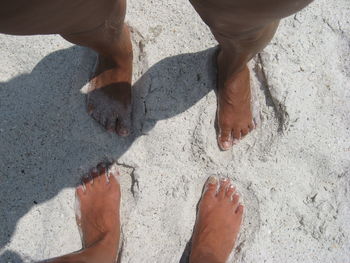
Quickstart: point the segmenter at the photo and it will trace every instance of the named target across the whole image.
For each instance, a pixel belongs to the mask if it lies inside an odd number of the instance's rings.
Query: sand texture
[[[187,244],[190,238],[195,218],[195,208],[200,196],[203,184],[209,175],[222,175],[233,179],[241,194],[246,210],[243,227],[232,262],[249,263],[273,262],[304,263],[350,263],[350,0],[325,1],[318,0],[302,11],[282,21],[274,40],[250,64],[254,95],[254,113],[261,122],[258,128],[228,152],[219,152],[214,125],[216,106],[215,86],[216,74],[213,62],[216,43],[209,30],[186,0],[139,1],[129,0],[127,21],[134,28],[135,70],[133,136],[122,138],[107,132],[87,115],[84,96],[81,91],[88,80],[97,55],[85,48],[72,45],[56,35],[23,37],[0,35],[0,262],[32,262],[64,254],[80,249],[81,245],[74,214],[74,188],[85,173],[102,160],[115,161],[122,173],[122,208],[123,232],[121,262],[140,263],[185,263],[188,253]]]

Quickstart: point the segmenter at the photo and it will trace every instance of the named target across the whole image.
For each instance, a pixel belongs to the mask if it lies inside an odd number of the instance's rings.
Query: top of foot
[[[227,260],[234,247],[237,236],[239,232],[243,213],[243,206],[239,202],[239,197],[237,193],[235,193],[235,189],[228,179],[218,181],[216,177],[210,177],[207,182],[200,203],[192,239],[192,248],[190,258],[190,263],[225,263]]]
[[[120,217],[119,213],[120,205],[120,187],[115,174],[108,174],[107,169],[101,164],[98,168],[94,168],[90,174],[84,180],[84,186],[77,187],[76,191],[76,195],[79,211],[77,211],[77,222],[82,234],[83,247],[88,248],[103,240],[105,250],[102,256],[104,262],[114,262],[116,258],[119,244],[120,232]]]
[[[100,52],[104,52],[104,55],[99,54],[94,74],[88,86],[84,92],[88,94],[87,101],[87,106],[88,112],[92,117],[109,131],[115,132],[121,136],[126,136],[130,134],[131,124],[131,110],[132,96],[131,92],[132,70],[132,59],[133,61],[132,48],[129,27],[124,24],[122,32],[118,37],[114,37],[115,40],[108,43],[106,47],[101,48]]]
[[[218,80],[218,108],[217,112],[218,126],[218,144],[221,150],[228,150],[255,127],[252,117],[251,104],[251,97],[249,68],[246,66],[239,72],[225,79],[223,75],[224,66],[220,64],[224,64],[221,60],[222,53],[220,52],[218,56],[218,67],[219,71]]]

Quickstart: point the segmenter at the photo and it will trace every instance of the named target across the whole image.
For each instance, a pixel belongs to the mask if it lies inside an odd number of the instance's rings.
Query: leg
[[[217,1],[211,0],[190,0],[192,4],[202,18],[208,25],[219,43],[220,50],[217,57],[218,71],[218,108],[217,112],[219,133],[218,134],[218,144],[222,150],[227,150],[242,137],[246,135],[254,126],[251,110],[250,99],[251,101],[250,88],[249,71],[246,63],[265,47],[271,40],[277,28],[280,19],[299,10],[313,0],[306,0],[299,1],[289,0],[280,1],[272,0],[255,0],[239,1],[221,0]]]
[[[107,263],[114,263],[117,257],[120,234],[120,217],[119,213],[120,203],[120,186],[116,178],[117,175],[112,174],[108,177],[106,169],[101,165],[98,170],[96,169],[90,174],[90,179],[85,181],[85,191],[82,185],[76,189],[76,197],[80,207],[80,212],[77,216],[77,222],[81,230],[83,242],[83,249],[74,253],[45,261],[45,262],[64,263],[98,263],[102,262]]]
[[[234,194],[235,190],[228,180],[221,180],[219,189],[217,192],[218,180],[214,177],[210,177],[207,183],[201,200],[199,206],[196,223],[193,234],[192,241],[192,248],[190,256],[190,263],[225,263],[233,249],[241,225],[243,212],[243,206],[239,204],[239,198],[238,194]]]
[[[86,46],[93,49],[99,54],[97,66],[94,75],[90,81],[89,87],[87,91],[88,95],[87,107],[90,115],[108,130],[115,131],[122,136],[126,136],[129,134],[131,122],[131,90],[132,68],[132,46],[130,36],[129,28],[124,22],[126,8],[126,4],[125,0],[116,0],[116,4],[113,11],[104,23],[97,28],[83,33],[66,33],[60,34],[67,40],[76,44]]]
[[[132,48],[129,30],[124,21],[126,6],[125,0],[78,0],[74,1],[64,0],[47,1],[39,0],[5,0],[0,11],[0,32],[9,34],[22,35],[45,34],[59,34],[72,43],[85,46],[94,49],[99,55],[96,71],[90,82],[88,91],[88,109],[93,118],[109,130],[115,131],[120,135],[124,136],[129,135],[131,119],[131,87],[132,65]]]

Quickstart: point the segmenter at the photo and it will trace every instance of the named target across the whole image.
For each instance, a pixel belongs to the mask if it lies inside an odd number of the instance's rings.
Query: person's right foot
[[[129,135],[131,127],[131,110],[132,96],[131,92],[132,70],[132,62],[133,58],[132,51],[132,46],[129,27],[124,25],[123,30],[114,47],[111,39],[111,47],[104,52],[107,54],[115,54],[112,56],[103,56],[103,54],[99,54],[97,66],[93,77],[90,81],[88,90],[83,92],[88,93],[87,104],[88,113],[98,122],[108,130],[115,132],[121,136],[125,136]]]
[[[82,234],[83,246],[86,252],[82,253],[82,257],[89,257],[89,262],[101,262],[106,263],[111,262],[115,262],[118,253],[120,234],[120,216],[119,212],[120,204],[120,186],[116,178],[117,175],[112,174],[108,177],[106,169],[104,166],[99,166],[98,169],[94,169],[91,173],[89,179],[84,180],[85,189],[81,186],[77,187],[76,194],[78,205],[77,222]]]
[[[192,239],[192,246],[190,258],[190,263],[225,263],[233,249],[241,225],[243,212],[243,207],[239,202],[239,197],[234,188],[230,183],[228,179],[220,181],[219,191],[217,188],[219,183],[216,177],[210,177],[206,183],[206,187],[199,205],[199,209]]]

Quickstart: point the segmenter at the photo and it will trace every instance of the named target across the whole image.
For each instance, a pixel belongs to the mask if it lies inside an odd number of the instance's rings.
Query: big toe
[[[205,184],[205,185],[203,193],[203,197],[215,197],[217,192],[218,186],[219,181],[218,180],[216,176],[210,176]]]
[[[220,129],[220,132],[218,138],[218,144],[221,150],[225,151],[230,149],[233,146],[234,142],[231,131],[231,129]]]
[[[78,185],[80,186],[76,187],[76,196],[80,199],[82,199],[85,195],[85,191],[82,185]]]

